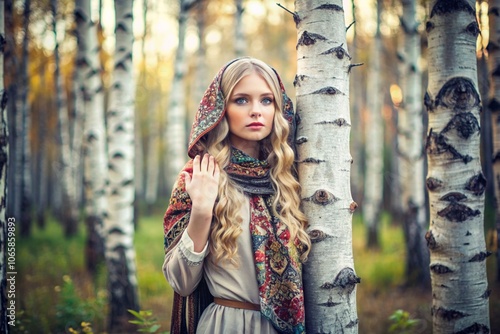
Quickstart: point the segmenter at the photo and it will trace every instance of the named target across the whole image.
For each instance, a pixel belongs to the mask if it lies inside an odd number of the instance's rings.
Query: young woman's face
[[[234,88],[228,102],[226,109],[226,117],[229,125],[230,139],[232,145],[237,148],[249,154],[248,149],[253,150],[257,149],[260,141],[268,136],[272,131],[275,108],[274,96],[268,84],[261,76],[256,73],[252,73],[242,78]]]

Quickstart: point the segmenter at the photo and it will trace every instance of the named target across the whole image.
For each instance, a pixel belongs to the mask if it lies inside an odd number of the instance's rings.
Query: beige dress
[[[164,275],[174,290],[182,296],[188,295],[195,290],[203,274],[212,296],[226,299],[260,304],[252,248],[251,237],[249,228],[250,214],[249,200],[241,211],[243,221],[242,232],[238,240],[239,267],[235,267],[231,264],[225,265],[214,265],[207,244],[201,253],[195,253],[193,243],[185,230],[178,245],[166,254],[163,269]],[[240,334],[244,333],[249,334],[259,333],[264,334],[272,334],[277,333],[270,322],[257,311],[232,308],[211,303],[202,314],[196,334]]]

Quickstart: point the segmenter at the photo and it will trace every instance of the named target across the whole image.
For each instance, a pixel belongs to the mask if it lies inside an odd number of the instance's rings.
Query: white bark
[[[403,102],[399,112],[398,134],[399,148],[398,152],[400,164],[400,182],[402,189],[402,204],[404,212],[404,226],[407,251],[406,272],[407,282],[413,285],[417,284],[426,286],[430,284],[428,252],[424,236],[426,227],[425,188],[423,136],[424,132],[423,125],[423,117],[422,76],[419,64],[419,60],[421,52],[420,37],[418,30],[419,23],[416,19],[416,10],[417,4],[415,0],[403,0],[403,15],[401,19],[401,25],[404,32],[404,37],[401,72],[401,82],[403,94]]]
[[[234,19],[235,19],[234,41],[235,53],[236,57],[240,57],[245,55],[246,49],[246,45],[244,32],[243,21],[243,15],[244,9],[243,4],[243,0],[235,0],[235,15]]]
[[[500,116],[500,0],[491,0],[489,3],[490,7],[489,14],[490,33],[489,38],[489,60],[491,72],[490,75],[490,85],[489,108],[491,112],[491,121],[493,137],[493,168],[496,205],[496,223],[497,235],[500,235],[500,182],[497,181],[500,180],[500,126],[498,119]],[[500,281],[500,238],[497,238],[497,281]]]
[[[349,82],[350,58],[346,49],[346,30],[342,0],[326,2],[322,1],[296,1],[294,18],[297,24],[298,35],[297,52],[297,75],[295,81],[297,96],[297,112],[301,119],[297,129],[298,172],[302,190],[301,194],[303,209],[309,220],[308,232],[313,241],[311,253],[304,267],[303,275],[306,306],[306,323],[307,333],[357,333],[356,292],[355,287],[359,280],[354,271],[352,248],[352,213],[358,205],[352,201],[350,189],[350,171],[352,160],[349,151],[349,133],[351,128],[349,110]]]
[[[55,43],[54,55],[55,59],[55,81],[56,103],[58,118],[59,161],[59,165],[57,171],[61,185],[62,193],[62,203],[61,212],[66,235],[71,235],[75,234],[77,230],[78,214],[76,206],[76,190],[74,180],[74,170],[75,166],[71,150],[67,101],[65,94],[65,90],[63,86],[63,80],[60,67],[59,45],[56,25],[57,17],[58,0],[51,0],[51,5],[53,17],[52,28],[54,33]]]
[[[377,26],[370,54],[369,73],[368,72],[367,105],[368,115],[365,127],[365,143],[366,147],[365,166],[365,181],[363,205],[363,216],[364,222],[367,228],[367,243],[368,247],[379,247],[378,235],[380,211],[383,193],[383,138],[382,99],[383,94],[381,90],[381,48],[380,17],[382,2],[377,0]]]
[[[115,31],[116,43],[114,57],[114,66],[112,78],[112,88],[110,94],[110,103],[107,114],[108,126],[108,157],[109,165],[108,174],[109,184],[107,189],[108,207],[107,215],[104,222],[105,248],[105,253],[108,269],[108,277],[110,308],[108,324],[110,329],[117,332],[124,332],[130,326],[127,322],[129,309],[138,310],[137,281],[136,275],[135,252],[133,241],[134,237],[134,149],[134,101],[135,91],[133,73],[132,51],[134,38],[133,33],[133,0],[115,0],[116,27]]]
[[[0,245],[3,245],[0,248],[0,332],[8,334],[10,328],[8,324],[7,312],[7,299],[8,293],[6,277],[7,272],[6,253],[10,246],[7,233],[8,229],[8,223],[6,215],[7,193],[7,168],[9,161],[8,130],[6,101],[7,97],[4,85],[4,50],[2,46],[0,49],[0,102],[0,191]],[[0,0],[0,41],[5,42],[5,35],[4,0]]]
[[[484,213],[484,194],[486,181],[482,173],[480,161],[480,116],[481,101],[477,86],[476,45],[479,28],[476,20],[474,0],[452,2],[432,0],[428,4],[428,20],[426,27],[428,38],[428,67],[429,79],[425,102],[429,115],[427,142],[428,172],[426,183],[429,192],[431,227],[426,236],[430,251],[430,263],[433,299],[432,303],[433,333],[490,333],[490,327],[488,302],[489,296],[485,259],[489,255],[486,250],[483,225]]]
[[[187,156],[187,147],[186,140],[187,136],[186,125],[186,108],[185,106],[186,100],[184,88],[184,83],[186,72],[185,47],[185,38],[189,10],[197,0],[179,0],[178,33],[178,44],[174,67],[174,77],[171,88],[170,101],[167,113],[167,124],[165,134],[167,149],[166,159],[168,188],[171,188],[178,172],[184,166]]]

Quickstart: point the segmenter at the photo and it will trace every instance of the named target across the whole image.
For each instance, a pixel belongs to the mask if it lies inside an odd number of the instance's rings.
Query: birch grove
[[[304,267],[303,276],[306,308],[306,330],[310,333],[357,333],[358,321],[356,306],[356,284],[361,281],[355,274],[352,250],[352,214],[358,205],[352,200],[350,188],[350,171],[352,160],[349,150],[350,117],[349,112],[349,85],[350,57],[347,50],[346,31],[342,1],[299,1],[295,3],[294,19],[297,26],[297,74],[294,84],[296,88],[298,122],[296,142],[298,155],[298,169],[303,209],[309,221],[308,231],[313,243],[309,258]]]
[[[489,62],[491,71],[490,76],[489,108],[491,112],[491,121],[493,136],[493,164],[494,182],[496,205],[496,224],[497,236],[500,236],[500,182],[497,180],[500,180],[500,125],[497,120],[500,116],[500,0],[490,0],[489,23],[490,27],[489,32]],[[500,238],[497,237],[497,280],[500,281]]]
[[[489,306],[489,291],[486,273],[486,258],[489,254],[486,249],[483,224],[484,214],[484,194],[486,181],[482,173],[480,161],[480,114],[481,102],[477,84],[476,41],[480,32],[475,13],[475,0],[464,0],[453,2],[438,0],[428,1],[428,19],[426,26],[428,41],[428,70],[429,78],[425,102],[429,115],[426,149],[428,161],[428,172],[426,183],[429,194],[430,212],[430,230],[425,234],[430,251],[430,265],[432,285],[432,316],[434,333],[490,333]]]
[[[115,36],[116,40],[109,107],[107,111],[108,139],[108,183],[107,192],[108,208],[104,223],[105,254],[108,272],[109,305],[108,324],[110,332],[115,333],[127,332],[131,327],[127,320],[129,319],[128,309],[139,310],[137,286],[134,240],[134,143],[134,101],[135,91],[133,74],[132,49],[134,37],[133,32],[133,0],[115,0]]]

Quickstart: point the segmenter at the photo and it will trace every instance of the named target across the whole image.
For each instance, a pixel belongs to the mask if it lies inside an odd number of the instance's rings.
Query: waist
[[[215,297],[214,298],[214,303],[218,305],[230,307],[239,309],[243,309],[256,311],[260,311],[260,305],[251,303],[249,302],[243,302],[239,301],[231,300]]]

